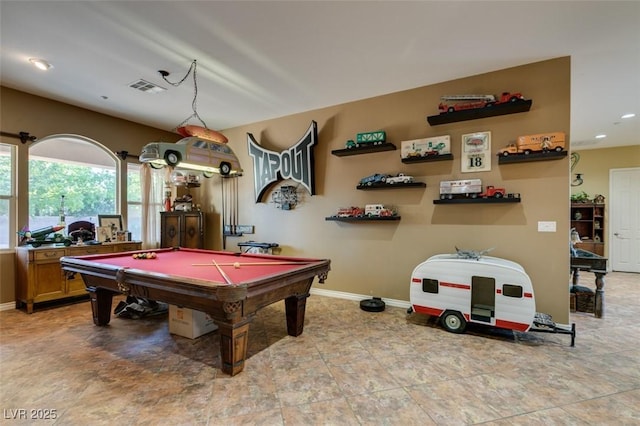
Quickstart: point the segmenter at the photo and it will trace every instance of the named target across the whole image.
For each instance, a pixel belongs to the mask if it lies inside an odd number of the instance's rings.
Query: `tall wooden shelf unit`
[[[587,203],[571,203],[571,227],[576,229],[582,241],[576,244],[576,248],[580,248],[596,254],[600,256],[604,256],[605,229],[605,204]]]
[[[180,211],[173,211],[171,212],[161,212],[161,247],[165,248],[172,247],[195,248],[204,248],[204,216],[202,212],[198,211],[192,211],[188,212]]]

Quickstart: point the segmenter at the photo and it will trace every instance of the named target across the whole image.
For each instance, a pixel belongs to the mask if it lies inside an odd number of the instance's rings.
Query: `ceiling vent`
[[[154,84],[143,79],[138,80],[133,82],[129,84],[129,87],[147,93],[153,94],[162,92],[168,90],[160,86]]]

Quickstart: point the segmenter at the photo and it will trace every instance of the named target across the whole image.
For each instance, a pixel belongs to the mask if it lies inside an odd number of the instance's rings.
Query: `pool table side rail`
[[[206,281],[159,273],[154,273],[135,268],[128,268],[102,263],[90,258],[99,259],[98,256],[64,257],[59,260],[64,271],[81,273],[87,288],[96,287],[107,289],[115,293],[129,294],[140,297],[168,303],[209,313],[215,317],[225,317],[219,302],[238,300],[244,300],[242,316],[290,296],[304,296],[308,294],[314,278],[318,275],[320,282],[324,281],[330,269],[330,260],[321,260],[292,269],[280,275],[272,274],[262,277],[248,284],[242,283],[235,285]]]

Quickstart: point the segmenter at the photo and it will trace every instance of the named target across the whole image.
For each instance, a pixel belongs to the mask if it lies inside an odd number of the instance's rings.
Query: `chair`
[[[92,240],[95,239],[95,225],[88,221],[77,221],[68,225],[67,231],[73,242],[77,242],[80,237],[84,241]]]

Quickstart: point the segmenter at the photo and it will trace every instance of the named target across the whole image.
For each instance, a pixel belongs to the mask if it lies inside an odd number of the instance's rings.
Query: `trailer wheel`
[[[441,317],[441,323],[444,328],[448,331],[454,333],[463,333],[466,327],[466,322],[463,316],[459,312],[453,311],[446,311]]]

